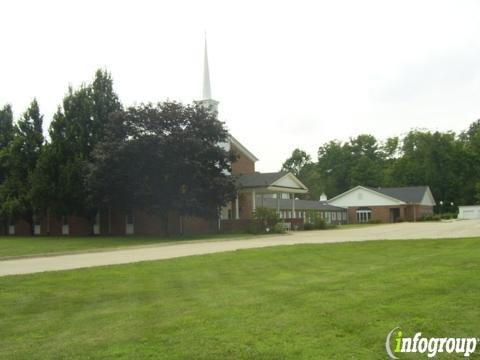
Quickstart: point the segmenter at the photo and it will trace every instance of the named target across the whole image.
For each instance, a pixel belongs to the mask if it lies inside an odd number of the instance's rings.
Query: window
[[[328,224],[330,224],[331,220],[330,221],[332,214],[331,212],[326,212],[325,215],[326,215],[325,222]]]
[[[99,235],[100,233],[100,211],[97,211],[97,212],[94,219],[93,231],[94,235]]]
[[[13,219],[10,219],[9,223],[8,232],[9,235],[15,235],[15,223]]]
[[[371,209],[365,208],[361,208],[356,211],[357,218],[357,222],[360,223],[365,223],[371,220]]]
[[[332,212],[332,221],[336,221],[337,217],[335,216],[337,215],[336,212]]]
[[[62,235],[69,235],[69,231],[68,216],[62,216]]]
[[[41,233],[41,221],[40,217],[35,214],[33,217],[34,227],[34,235],[40,235]]]
[[[134,219],[133,212],[132,210],[128,210],[125,217],[126,225],[126,233],[127,235],[131,235],[134,234]]]

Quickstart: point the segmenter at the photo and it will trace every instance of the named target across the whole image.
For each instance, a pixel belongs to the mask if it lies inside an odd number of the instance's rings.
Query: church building
[[[231,175],[236,178],[238,191],[236,198],[228,203],[221,211],[218,219],[206,219],[195,217],[182,217],[174,213],[169,216],[168,229],[162,228],[162,220],[154,215],[141,209],[135,209],[125,212],[118,209],[111,209],[99,211],[95,217],[93,223],[85,218],[74,215],[59,217],[49,214],[35,218],[34,235],[72,235],[76,236],[95,235],[167,235],[212,233],[220,231],[236,231],[245,229],[252,220],[256,207],[263,205],[265,198],[270,205],[275,198],[276,209],[280,213],[285,204],[287,198],[291,215],[296,218],[295,195],[308,193],[307,187],[291,173],[280,172],[274,173],[264,173],[256,172],[255,164],[259,159],[238,140],[230,134],[227,144],[221,144],[226,150],[233,151],[237,156],[236,161],[231,164]],[[218,114],[218,101],[212,99],[207,49],[205,41],[203,92],[202,100],[196,101]],[[30,235],[30,226],[23,219],[8,225],[4,232],[10,235]]]

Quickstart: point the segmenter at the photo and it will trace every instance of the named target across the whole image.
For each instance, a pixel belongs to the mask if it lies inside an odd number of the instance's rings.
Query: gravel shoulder
[[[480,236],[480,220],[465,220],[459,221],[387,224],[340,230],[308,231],[298,232],[285,236],[270,236],[241,240],[210,241],[139,247],[124,248],[117,250],[38,257],[6,260],[0,261],[0,276],[27,274],[49,271],[55,271],[147,261],[159,260],[237,250],[273,246],[303,244],[317,244],[356,241],[379,240],[395,240],[475,237]]]

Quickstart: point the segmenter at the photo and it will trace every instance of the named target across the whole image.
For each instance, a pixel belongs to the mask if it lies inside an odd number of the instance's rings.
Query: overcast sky
[[[333,139],[346,140],[361,133],[371,133],[380,139],[403,134],[413,128],[461,131],[480,116],[480,1],[407,1],[259,1],[89,1],[37,1],[8,0],[0,2],[0,106],[11,103],[17,116],[25,109],[33,97],[37,97],[48,125],[69,84],[77,86],[92,79],[95,69],[105,67],[112,73],[116,90],[125,105],[151,101],[176,100],[188,102],[201,98],[204,30],[208,33],[209,59],[213,98],[219,101],[220,116],[234,136],[258,157],[257,171],[276,171],[295,147],[303,148],[315,158],[319,145]]]

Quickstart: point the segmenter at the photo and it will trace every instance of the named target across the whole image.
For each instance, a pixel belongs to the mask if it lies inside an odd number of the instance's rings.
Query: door
[[[400,209],[398,208],[391,208],[390,211],[390,222],[395,223],[393,222],[397,222],[400,218]]]

